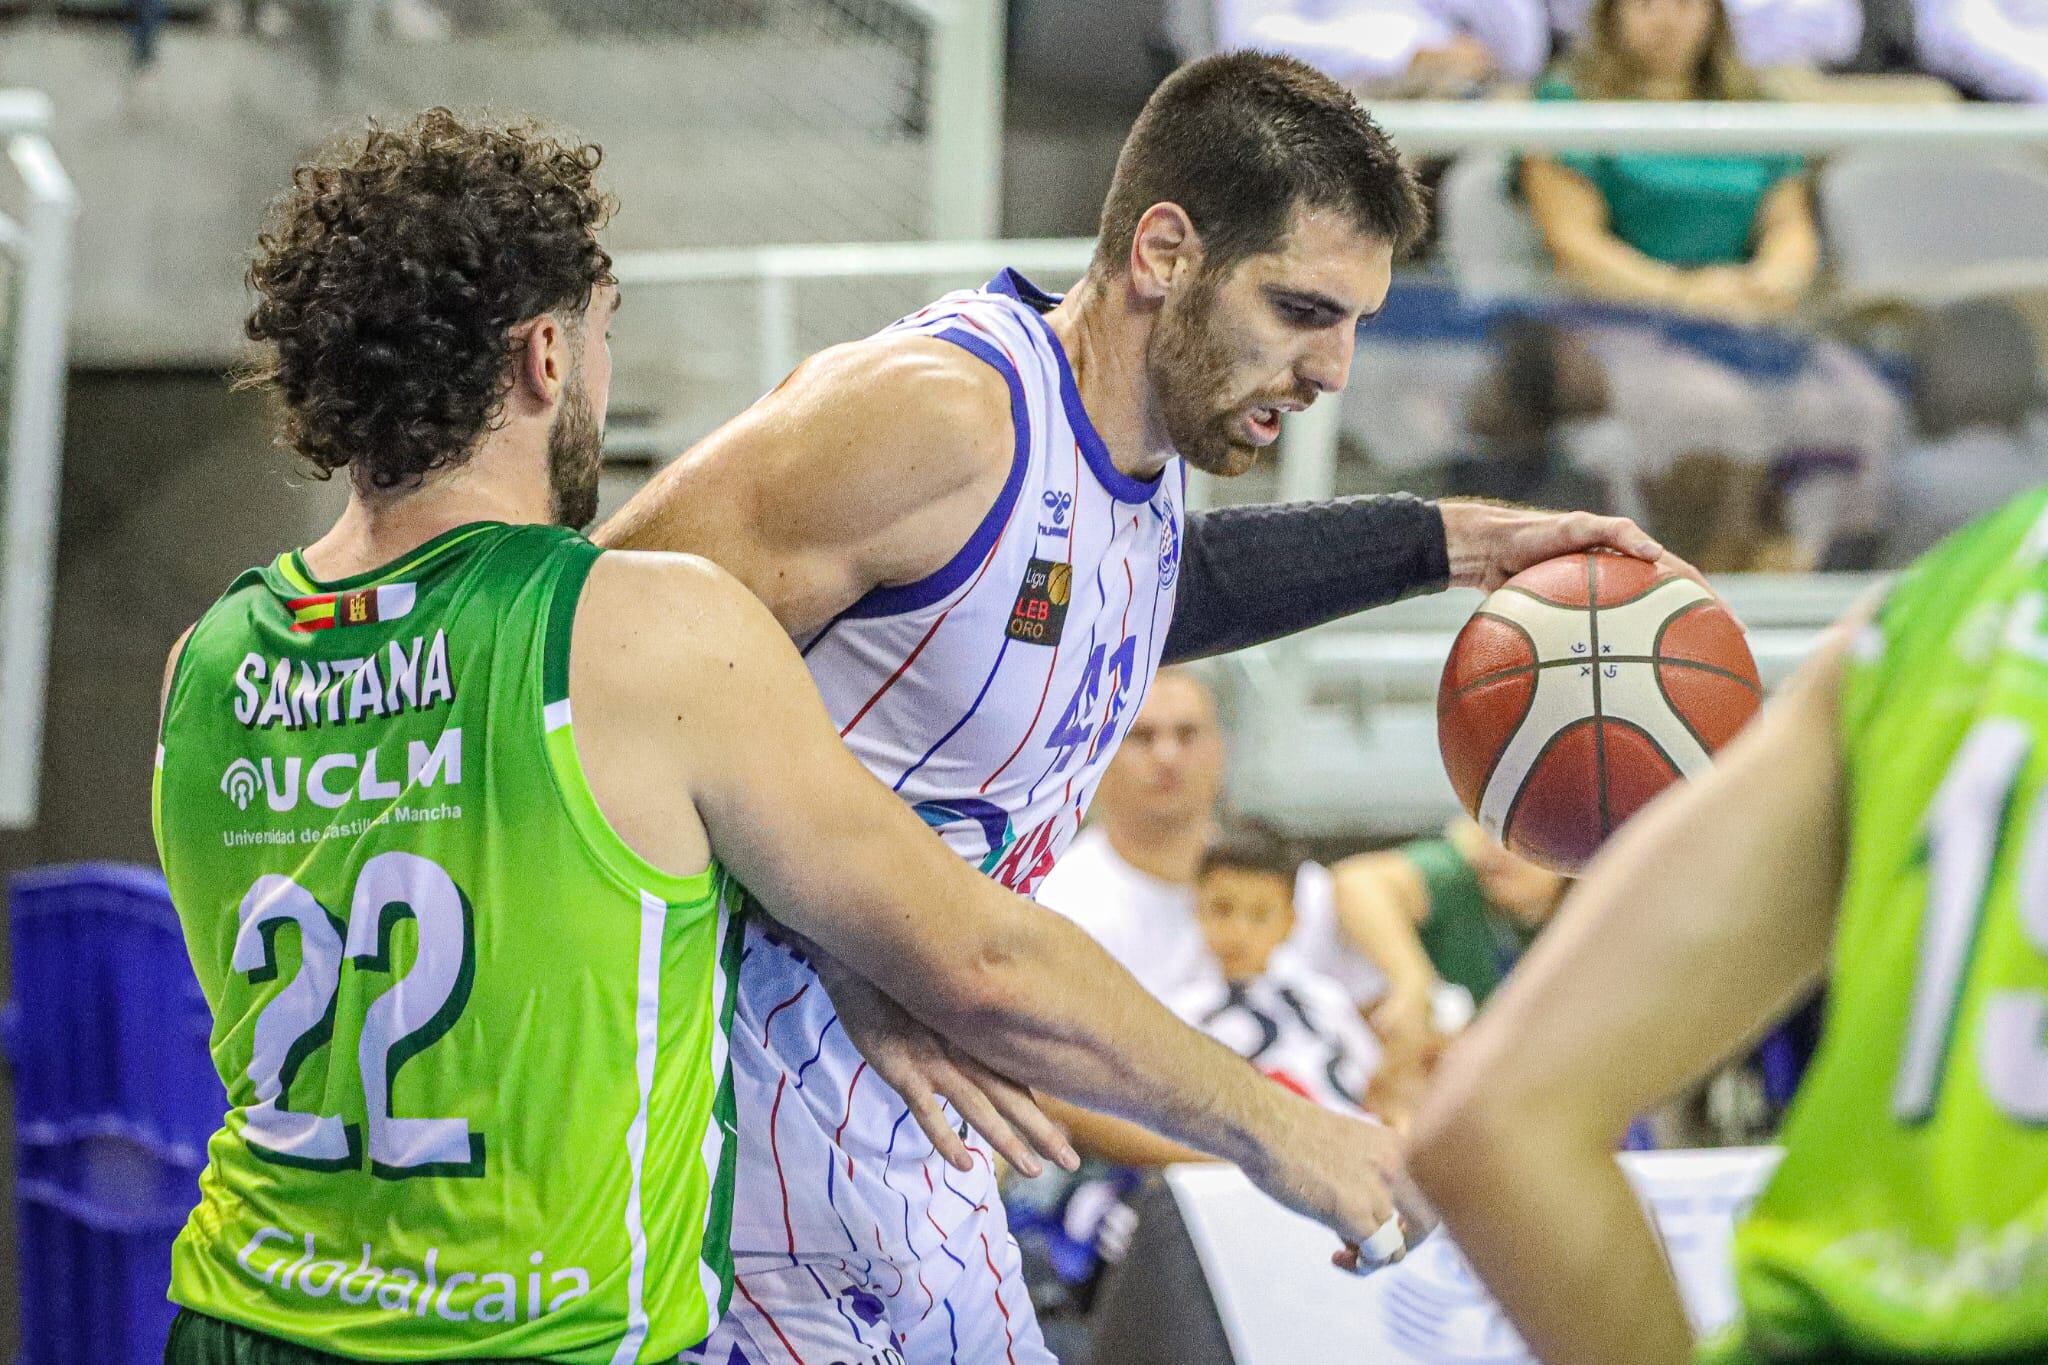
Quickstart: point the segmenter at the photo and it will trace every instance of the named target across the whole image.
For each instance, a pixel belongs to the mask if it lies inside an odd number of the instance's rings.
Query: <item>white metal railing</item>
[[[1695,102],[1479,102],[1384,101],[1373,106],[1374,114],[1407,153],[1516,149],[1608,150],[1647,147],[1701,152],[1770,149],[1821,152],[1876,144],[1889,150],[2031,146],[2048,150],[2048,109],[2014,106]],[[620,253],[616,264],[621,283],[640,286],[752,282],[757,299],[757,384],[764,391],[780,381],[798,361],[795,282],[928,277],[957,286],[1011,264],[1028,271],[1081,273],[1093,250],[1087,238],[1011,241],[969,240]],[[1279,478],[1282,498],[1325,497],[1334,485],[1340,416],[1337,405],[1326,401],[1289,420]],[[2013,263],[1997,263],[1988,278],[2013,279]],[[2048,280],[2048,272],[2020,271],[2021,278]]]
[[[77,203],[74,191],[47,138],[52,106],[37,92],[0,91],[0,137],[5,137],[8,157],[26,192],[22,222],[0,215],[0,252],[13,260],[16,279],[8,324],[14,340],[8,363],[5,504],[0,510],[0,828],[23,828],[35,814],[49,641],[59,487],[71,239]]]
[[[1373,116],[1407,153],[1562,150],[1603,151],[1647,149],[1678,152],[1828,152],[1873,145],[1889,150],[1969,149],[2030,143],[2048,147],[2048,109],[2016,105],[1645,101],[1387,101],[1372,105]]]

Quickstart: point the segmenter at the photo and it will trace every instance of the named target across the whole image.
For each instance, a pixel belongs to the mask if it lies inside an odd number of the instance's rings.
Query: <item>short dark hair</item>
[[[1205,247],[1204,269],[1212,270],[1280,245],[1296,208],[1340,208],[1367,234],[1387,240],[1401,253],[1420,238],[1427,220],[1421,188],[1386,134],[1342,86],[1299,60],[1271,53],[1238,50],[1198,60],[1175,71],[1153,92],[1122,147],[1100,221],[1095,266],[1114,276],[1127,266],[1139,219],[1153,205],[1169,201],[1186,210]]]
[[[1230,870],[1268,874],[1293,881],[1303,860],[1299,847],[1275,827],[1263,821],[1247,819],[1227,823],[1204,849],[1197,874],[1204,877],[1216,870]]]
[[[322,477],[348,467],[362,486],[383,491],[415,484],[429,471],[461,462],[500,413],[509,387],[510,327],[541,314],[587,307],[594,287],[612,282],[611,261],[595,236],[615,205],[594,184],[601,148],[552,137],[532,123],[466,123],[447,109],[435,107],[395,131],[371,122],[367,134],[295,169],[292,189],[273,204],[247,277],[259,300],[245,323],[248,337],[267,346],[265,358],[242,374],[243,384],[275,389],[284,404],[282,440]]]

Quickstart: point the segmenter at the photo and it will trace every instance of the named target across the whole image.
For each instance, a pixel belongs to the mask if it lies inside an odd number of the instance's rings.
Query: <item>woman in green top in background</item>
[[[1813,284],[1819,263],[1819,239],[1801,157],[1787,155],[1687,155],[1663,153],[1566,153],[1527,159],[1522,169],[1522,190],[1561,277],[1593,293],[1620,300],[1666,305],[1740,321],[1762,321],[1790,314]],[[1542,99],[1742,100],[1758,97],[1756,80],[1737,58],[1727,16],[1719,0],[1598,0],[1591,17],[1586,47],[1538,89]]]
[[[1652,515],[1673,477],[1746,488],[1739,471],[1778,463],[1782,526],[1794,568],[1812,567],[1841,538],[1870,529],[1881,510],[1886,467],[1904,432],[1904,406],[1867,358],[1839,341],[1791,330],[1778,336],[1679,334],[1653,314],[1666,310],[1744,327],[1790,322],[1815,282],[1821,254],[1806,164],[1797,156],[1629,152],[1530,156],[1520,170],[1523,195],[1562,281],[1602,300],[1654,310],[1649,316],[1593,319],[1580,334],[1606,374],[1610,416],[1575,437],[1567,450],[1576,464],[1603,480],[1621,509],[1668,538],[1685,531]],[[1739,61],[1721,0],[1596,0],[1583,44],[1538,91],[1542,99],[1736,101],[1758,97],[1757,79]],[[1728,508],[1723,516],[1746,522],[1749,508]],[[1709,509],[1685,509],[1694,521]]]

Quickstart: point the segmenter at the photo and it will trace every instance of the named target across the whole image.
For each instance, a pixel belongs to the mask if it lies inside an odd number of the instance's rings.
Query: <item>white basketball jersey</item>
[[[923,334],[956,344],[999,372],[1008,386],[1015,443],[1011,473],[995,503],[957,556],[926,580],[870,593],[803,646],[806,660],[847,745],[963,857],[1017,892],[1030,895],[1076,832],[1102,774],[1155,674],[1173,611],[1182,540],[1185,475],[1178,461],[1153,483],[1119,473],[1083,408],[1067,356],[1041,314],[1058,302],[1008,270],[981,290],[952,293],[882,334]],[[811,967],[756,922],[750,925],[732,1044],[742,1141],[733,1233],[735,1251],[842,1256],[909,1266],[939,1248],[959,1219],[998,1199],[989,1161],[964,1176],[938,1158],[896,1095],[866,1071]],[[907,1279],[900,1292],[917,1300],[919,1285]]]

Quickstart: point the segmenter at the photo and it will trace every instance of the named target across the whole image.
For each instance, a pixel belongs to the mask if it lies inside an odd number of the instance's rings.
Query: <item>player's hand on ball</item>
[[[1552,558],[1578,551],[1606,548],[1649,562],[1708,586],[1702,574],[1691,564],[1670,553],[1631,520],[1579,511],[1561,513],[1449,499],[1438,504],[1444,523],[1452,586],[1475,587],[1489,593],[1523,570]]]
[[[1041,1111],[1031,1091],[954,1048],[902,1009],[890,997],[812,948],[812,957],[847,1035],[877,1075],[901,1097],[934,1147],[956,1170],[971,1170],[974,1158],[938,1100],[942,1098],[1011,1165],[1029,1178],[1043,1173],[1042,1157],[1071,1172],[1081,1163],[1061,1128]]]
[[[1267,1151],[1264,1162],[1243,1168],[1255,1184],[1280,1203],[1327,1226],[1345,1241],[1345,1249],[1332,1258],[1340,1267],[1362,1273],[1402,1258],[1406,1243],[1392,1190],[1398,1177],[1400,1137],[1383,1126],[1334,1113],[1304,1102],[1297,1113],[1290,1112],[1286,1141]]]

